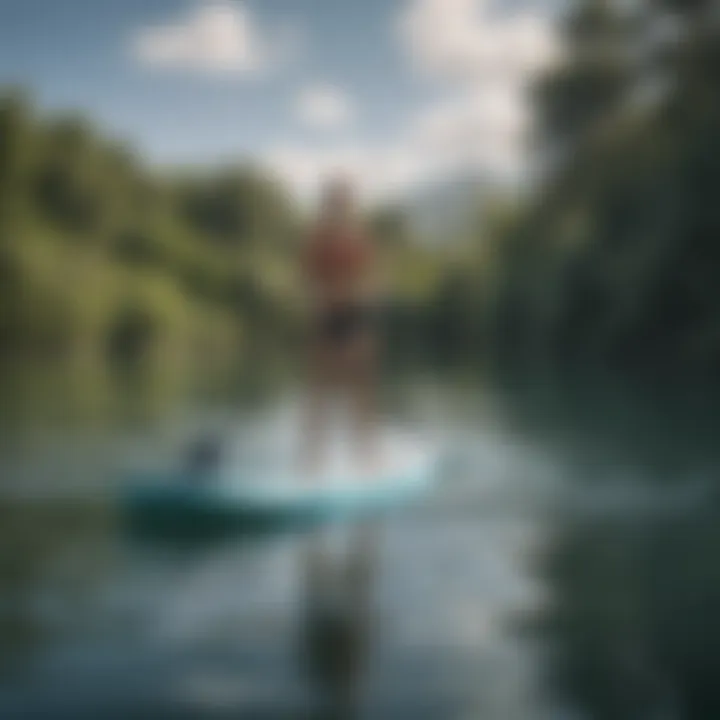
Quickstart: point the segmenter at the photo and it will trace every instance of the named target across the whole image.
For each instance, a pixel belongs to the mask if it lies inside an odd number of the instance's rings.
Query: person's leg
[[[329,416],[334,397],[339,392],[343,392],[347,374],[345,352],[343,345],[330,338],[319,340],[311,352],[310,361],[308,396],[306,400],[304,421],[302,431],[303,440],[302,457],[302,471],[310,478],[317,474],[328,451]]]
[[[327,406],[329,401],[330,387],[330,380],[328,376],[328,360],[326,350],[319,344],[311,350],[310,359],[309,380],[303,415],[301,434],[300,462],[303,475],[307,478],[311,478],[316,475],[322,461],[322,456],[325,450],[325,439],[327,432]]]
[[[379,462],[377,405],[376,398],[376,345],[374,337],[368,332],[363,332],[352,344],[349,350],[347,381],[351,405],[351,420],[353,428],[353,441],[356,457],[362,469],[366,471],[373,471]]]

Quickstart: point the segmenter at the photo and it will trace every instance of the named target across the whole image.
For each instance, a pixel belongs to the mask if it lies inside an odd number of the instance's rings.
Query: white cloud
[[[560,58],[560,43],[556,35],[551,14],[537,6],[519,5],[500,11],[500,4],[491,0],[408,0],[398,18],[398,38],[414,69],[424,78],[438,83],[443,92],[436,99],[418,112],[410,124],[409,133],[414,152],[433,157],[433,166],[450,173],[473,171],[492,177],[519,180],[530,165],[526,140],[532,127],[532,110],[527,89],[536,75],[546,70]]]
[[[500,14],[488,0],[405,0],[397,20],[398,39],[414,69],[440,92],[410,115],[400,133],[380,143],[337,144],[332,147],[297,144],[274,148],[265,155],[265,160],[305,198],[310,198],[324,176],[339,170],[353,175],[366,197],[380,197],[407,192],[424,183],[473,173],[505,182],[520,180],[529,167],[526,139],[532,126],[532,114],[527,91],[528,82],[560,55],[550,14],[516,5]],[[328,97],[327,106],[318,115],[327,115],[327,126],[341,123],[333,114],[342,114]]]
[[[523,140],[528,120],[528,114],[521,96],[498,84],[475,94],[460,92],[448,99],[429,103],[409,119],[401,133],[380,143],[293,143],[271,148],[264,156],[264,161],[295,189],[303,199],[311,198],[323,178],[338,172],[350,174],[356,181],[362,193],[370,199],[401,194],[425,182],[462,175],[472,172],[502,181],[513,181],[521,175],[525,157]]]
[[[270,58],[269,41],[263,37],[245,6],[226,0],[207,0],[186,15],[164,24],[140,29],[132,39],[132,51],[137,60],[148,66],[172,69],[195,70],[211,73],[232,73],[242,75],[253,74],[266,66]]]
[[[445,100],[430,105],[413,120],[410,131],[412,143],[417,152],[436,157],[440,164],[457,169],[474,169],[491,176],[502,177],[518,175],[524,153],[524,143],[529,123],[529,113],[526,98],[503,83],[484,87],[474,92],[465,91]]]
[[[338,88],[327,85],[313,85],[302,89],[298,95],[296,105],[296,114],[300,121],[309,126],[322,129],[333,129],[345,126],[352,122],[354,115],[354,105],[348,94]]]
[[[340,172],[353,178],[358,184],[363,194],[368,192],[366,181],[368,170],[374,154],[372,148],[349,144],[342,144],[329,147],[316,147],[300,144],[290,144],[271,148],[264,156],[265,163],[293,188],[301,199],[308,200],[314,196],[324,178]]]
[[[361,196],[367,199],[396,195],[411,186],[418,179],[428,174],[423,166],[427,159],[401,144],[390,143],[379,145],[345,143],[323,148],[304,145],[289,145],[272,148],[263,157],[264,162],[292,187],[303,201],[312,200],[324,179],[339,172],[353,179]]]
[[[526,79],[529,74],[539,71],[557,58],[559,48],[546,15],[530,8],[517,8],[500,13],[490,5],[489,0],[411,0],[400,15],[398,26],[399,37],[415,68],[425,75],[446,81],[478,81],[489,77],[496,81],[501,78],[513,82]]]

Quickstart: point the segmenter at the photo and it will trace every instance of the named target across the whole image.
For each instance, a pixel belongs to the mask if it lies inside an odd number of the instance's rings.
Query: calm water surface
[[[240,434],[250,427],[270,444],[291,393],[263,394],[224,391],[166,392],[132,384],[110,389],[99,381],[27,377],[13,380],[4,391],[0,453],[0,717],[77,718],[482,718],[487,720],[597,718],[720,718],[720,536],[713,404],[701,396],[666,399],[614,389],[566,393],[516,385],[501,390],[477,383],[416,380],[394,385],[388,395],[389,415],[432,431],[445,449],[441,482],[424,500],[373,522],[278,537],[230,537],[182,542],[135,536],[124,527],[116,503],[119,463],[143,453],[171,456],[196,429],[211,424]]]

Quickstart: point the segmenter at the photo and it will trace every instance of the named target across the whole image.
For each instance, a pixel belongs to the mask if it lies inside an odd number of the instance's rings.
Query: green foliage
[[[80,351],[124,360],[146,357],[237,355],[250,328],[268,325],[267,310],[286,301],[281,280],[291,259],[288,246],[295,241],[298,225],[295,208],[279,186],[258,169],[241,166],[180,177],[149,171],[126,148],[100,137],[87,122],[73,116],[42,121],[21,93],[9,92],[0,99],[0,340],[3,352],[70,354]]]
[[[377,240],[390,294],[385,317],[391,348],[412,357],[431,353],[442,360],[493,358],[504,365],[561,368],[590,364],[620,369],[714,372],[720,363],[720,294],[716,280],[720,254],[720,32],[710,4],[661,1],[626,4],[603,0],[574,0],[561,26],[565,37],[564,63],[538,82],[535,95],[541,154],[547,164],[543,180],[525,198],[481,198],[476,232],[438,245],[418,243],[403,210],[394,206],[377,209],[367,223]],[[160,173],[149,170],[127,149],[101,137],[86,122],[72,117],[40,121],[22,93],[12,92],[0,101],[0,340],[4,349],[94,353],[114,357],[230,357],[242,351],[290,357],[303,307],[293,278],[300,219],[283,188],[259,168],[246,165],[191,172]],[[669,40],[652,40],[652,27],[663,27],[671,5],[675,15]]]
[[[488,342],[504,361],[556,366],[591,364],[625,370],[680,372],[716,372],[720,358],[720,334],[717,330],[720,302],[716,279],[720,250],[720,210],[716,199],[720,186],[720,33],[717,24],[698,23],[696,10],[690,9],[679,19],[681,32],[665,53],[662,65],[629,62],[637,53],[627,20],[612,2],[577,2],[566,25],[568,55],[564,65],[543,81],[539,110],[549,148],[563,148],[547,178],[512,228],[500,234],[495,253],[496,281],[491,293]],[[657,5],[644,7],[644,23],[663,19]],[[584,75],[587,62],[593,66],[596,80]],[[657,91],[648,99],[639,91],[652,87]],[[589,43],[588,36],[603,38],[602,42]]]

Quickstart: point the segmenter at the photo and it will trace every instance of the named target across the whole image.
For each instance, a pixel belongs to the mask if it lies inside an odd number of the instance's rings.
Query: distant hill
[[[461,238],[465,237],[477,227],[483,213],[485,202],[492,189],[492,184],[489,180],[475,176],[466,176],[439,181],[419,187],[405,201],[403,205],[414,233],[424,241],[432,243]]]

